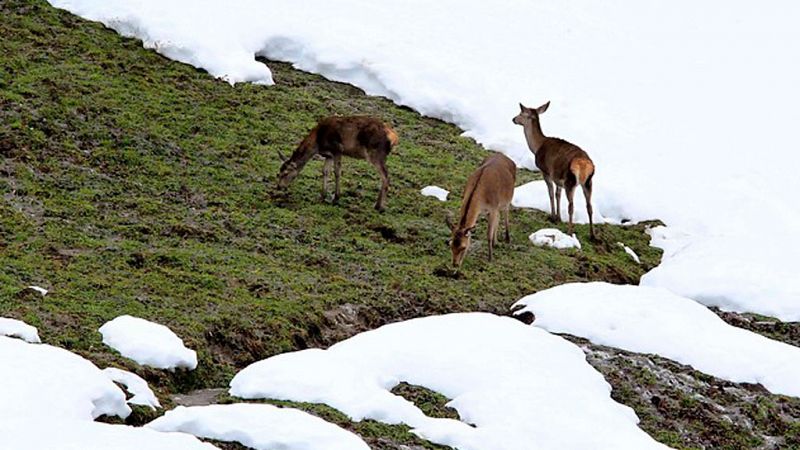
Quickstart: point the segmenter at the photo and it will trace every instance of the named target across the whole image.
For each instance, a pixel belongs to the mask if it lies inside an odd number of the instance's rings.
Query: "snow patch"
[[[177,368],[195,369],[197,365],[196,352],[185,347],[183,341],[166,326],[124,314],[104,324],[99,330],[103,337],[103,343],[118,351],[122,355],[135,361],[140,364],[162,369],[173,370]]]
[[[48,290],[44,288],[37,286],[32,285],[30,286],[26,287],[39,293],[43,296],[47,295],[48,294]]]
[[[614,285],[599,282],[567,284],[536,293],[520,300],[513,307],[524,306],[517,314],[527,311],[533,313],[536,319],[533,325],[555,333],[565,333],[585,338],[595,343],[641,353],[653,353],[693,367],[698,370],[716,377],[739,383],[759,383],[774,393],[800,397],[800,349],[727,324],[715,314],[693,300],[676,295],[660,288]]]
[[[33,416],[28,418],[11,418],[0,420],[0,435],[2,439],[0,447],[11,450],[28,449],[69,450],[183,450],[214,450],[218,447],[200,441],[193,436],[180,433],[164,433],[146,428],[118,425],[113,425],[88,421],[70,420],[42,421]]]
[[[234,441],[257,450],[307,450],[314,449],[337,450],[369,450],[369,446],[356,435],[324,420],[299,410],[262,404],[231,404],[191,407],[178,407],[148,424],[147,428],[165,432],[171,431],[187,433],[200,437],[229,442]]]
[[[125,394],[95,366],[87,360],[66,350],[44,344],[30,344],[17,339],[0,336],[0,359],[3,363],[0,372],[0,423],[12,418],[31,418],[41,423],[47,420],[91,420],[102,415],[126,417],[132,412],[126,403]]]
[[[560,450],[597,449],[666,449],[636,426],[638,420],[631,409],[610,399],[610,387],[599,373],[588,364],[582,351],[568,341],[510,318],[481,313],[466,313],[422,318],[388,325],[358,335],[334,345],[327,350],[312,349],[279,355],[253,364],[238,373],[231,382],[231,394],[242,398],[269,398],[329,404],[355,420],[369,418],[388,423],[406,423],[423,439],[461,449],[556,449]],[[430,388],[452,399],[447,405],[456,409],[463,421],[427,417],[412,403],[389,391],[401,381]]]
[[[112,381],[124,385],[129,393],[134,396],[126,401],[131,404],[147,406],[154,410],[161,407],[160,403],[146,381],[137,375],[128,371],[116,368],[107,368],[102,371]]]
[[[574,233],[571,237],[557,229],[549,228],[545,228],[532,233],[529,237],[530,241],[535,245],[541,247],[546,246],[558,249],[574,248],[581,249],[581,245]]]
[[[623,243],[621,242],[617,242],[617,246],[618,245],[623,248],[626,253],[638,264],[642,264],[641,263],[639,256],[629,247]]]
[[[446,201],[449,191],[437,186],[426,186],[419,192],[424,196],[431,196],[436,198],[441,201]]]
[[[0,317],[0,335],[19,338],[29,343],[42,343],[38,335],[38,330],[34,327],[22,321],[14,319]]]

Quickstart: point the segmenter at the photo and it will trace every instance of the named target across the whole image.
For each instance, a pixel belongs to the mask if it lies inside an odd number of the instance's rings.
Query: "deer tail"
[[[384,126],[387,137],[389,140],[392,146],[396,146],[399,142],[399,138],[396,132],[388,125]]]
[[[570,172],[575,176],[577,183],[584,186],[591,182],[591,178],[593,177],[595,168],[591,160],[584,158],[577,158],[570,163]]]

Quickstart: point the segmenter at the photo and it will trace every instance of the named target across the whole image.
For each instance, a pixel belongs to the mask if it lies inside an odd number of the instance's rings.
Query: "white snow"
[[[449,191],[437,186],[426,186],[419,192],[424,196],[431,196],[436,198],[441,201],[446,201]]]
[[[526,306],[521,311],[530,311],[537,317],[533,325],[555,333],[566,333],[585,338],[595,343],[641,353],[652,353],[689,365],[702,372],[734,382],[760,383],[773,393],[800,396],[800,349],[727,324],[711,311],[690,299],[678,296],[660,288],[614,285],[603,283],[576,283],[556,287],[522,298],[516,305]]]
[[[639,256],[635,253],[636,252],[622,242],[621,242],[616,243],[625,250],[624,251],[638,264],[642,264],[641,263]]]
[[[611,450],[668,448],[656,442],[636,426],[638,420],[631,409],[610,399],[610,386],[586,361],[582,351],[568,341],[510,318],[481,313],[464,313],[416,319],[384,326],[333,345],[328,350],[312,349],[279,355],[250,365],[235,376],[231,383],[231,394],[245,398],[270,398],[329,404],[356,420],[369,418],[388,423],[406,423],[425,439],[464,450],[499,448],[506,449]],[[415,405],[389,391],[401,381],[430,388],[452,399],[448,405],[456,409],[463,421],[426,417]]]
[[[197,365],[196,352],[185,347],[183,341],[166,326],[128,315],[122,315],[104,324],[99,330],[103,337],[103,343],[115,349],[122,355],[135,361],[140,364],[162,369],[173,370],[177,368],[195,369]]]
[[[47,289],[38,286],[32,285],[30,286],[28,286],[28,288],[40,293],[43,296],[47,295],[48,291]]]
[[[154,410],[161,407],[160,402],[150,388],[146,380],[131,372],[116,368],[107,368],[102,371],[109,379],[117,383],[124,385],[127,391],[134,396],[126,401],[131,404],[147,406]]]
[[[6,420],[0,420],[0,447],[4,450],[21,450],[25,449],[50,450],[214,450],[218,447],[200,441],[192,435],[177,433],[164,433],[144,428],[75,420],[41,421],[34,418],[10,418]]]
[[[0,371],[0,423],[10,418],[34,418],[38,420],[91,420],[102,415],[116,415],[125,419],[130,412],[123,392],[89,361],[69,351],[43,344],[30,344],[17,339],[0,336],[0,360],[2,364]]]
[[[38,332],[36,328],[20,320],[0,317],[0,335],[19,338],[29,343],[40,343],[41,341],[38,335]]]
[[[651,244],[664,249],[662,263],[642,277],[640,283],[645,286],[665,286],[677,294],[689,297],[709,306],[716,306],[728,311],[749,311],[790,321],[800,321],[800,278],[796,260],[800,252],[793,239],[776,233],[772,227],[759,229],[747,236],[722,236],[700,240],[695,239],[669,227],[658,227],[650,230],[652,238]]]
[[[597,165],[593,198],[598,216],[613,222],[657,218],[689,235],[686,252],[672,255],[648,282],[734,309],[776,314],[784,319],[798,319],[798,277],[777,279],[789,273],[800,247],[796,232],[800,217],[800,204],[794,197],[800,186],[796,172],[800,159],[795,128],[800,119],[799,59],[793,57],[800,34],[800,3],[792,0],[708,2],[687,0],[607,3],[588,0],[561,2],[410,0],[399,5],[389,2],[307,0],[301,8],[291,0],[260,1],[50,0],[53,4],[135,36],[168,57],[200,67],[229,81],[273,82],[268,69],[253,59],[255,55],[292,62],[299,68],[359,86],[369,94],[382,95],[422,113],[457,124],[487,148],[503,151],[523,167],[534,167],[520,128],[511,123],[520,101],[532,107],[552,99],[550,110],[541,117],[545,133],[565,138],[587,149]],[[530,187],[540,207],[547,206],[546,190],[540,181]],[[716,266],[714,279],[696,278],[698,267]],[[586,218],[580,191],[576,196],[576,216]],[[746,266],[754,275],[741,277]]]
[[[546,246],[558,249],[576,248],[581,250],[581,244],[574,234],[571,236],[564,233],[557,229],[549,228],[545,228],[532,233],[529,237],[530,241],[535,245],[541,247]]]
[[[200,437],[229,442],[234,441],[257,450],[369,450],[369,446],[356,435],[324,420],[302,411],[290,408],[281,408],[264,404],[229,404],[191,407],[178,407],[148,424],[148,428],[164,432],[175,431],[187,433]]]

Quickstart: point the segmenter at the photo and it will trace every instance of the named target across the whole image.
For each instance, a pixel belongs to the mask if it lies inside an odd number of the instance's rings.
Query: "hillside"
[[[532,210],[512,210],[512,245],[501,244],[489,264],[485,246],[477,245],[458,277],[450,275],[445,213],[457,210],[463,183],[487,152],[453,126],[344,85],[270,61],[277,85],[227,84],[191,67],[167,60],[130,39],[35,0],[9,0],[0,5],[0,245],[0,314],[38,326],[43,341],[81,354],[98,365],[131,369],[148,380],[168,407],[171,396],[201,389],[224,388],[236,371],[257,360],[290,350],[328,346],[355,333],[401,319],[461,311],[486,311],[503,315],[519,297],[565,282],[595,280],[634,284],[660,260],[660,250],[649,247],[644,225],[598,227],[600,243],[589,243],[587,226],[576,227],[584,250],[560,252],[531,246],[527,234],[549,225],[545,214]],[[753,387],[720,381],[665,360],[584,344],[590,360],[614,387],[614,398],[636,409],[645,431],[677,448],[788,448],[800,445],[800,402]],[[338,205],[319,202],[321,161],[312,161],[284,196],[274,190],[279,150],[288,154],[320,117],[338,114],[370,114],[393,124],[402,140],[387,161],[392,183],[385,213],[372,210],[380,179],[365,161],[344,160],[343,195]],[[102,344],[97,328],[124,313],[167,324],[200,356],[197,371],[170,373],[141,368]],[[354,424],[328,407],[301,405],[362,434],[376,449],[425,444],[402,428],[367,422]],[[446,415],[441,396],[406,385],[400,392]],[[447,203],[420,196],[419,189],[432,183],[453,191]],[[726,319],[763,328],[770,321],[730,314]],[[795,327],[765,327],[779,339],[798,335]],[[639,266],[616,244],[622,241],[642,257]],[[520,171],[517,184],[537,178],[537,174]],[[51,290],[45,297],[25,287],[34,284]],[[139,409],[131,421],[145,421],[151,415]]]

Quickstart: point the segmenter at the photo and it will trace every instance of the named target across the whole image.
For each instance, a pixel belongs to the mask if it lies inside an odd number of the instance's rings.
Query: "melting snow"
[[[146,427],[160,431],[175,431],[187,433],[200,437],[230,442],[235,441],[257,450],[309,450],[313,449],[336,450],[369,450],[368,446],[356,435],[324,420],[302,411],[290,408],[279,408],[271,405],[257,404],[231,404],[190,407],[178,407],[150,423]]]
[[[160,403],[155,395],[148,385],[146,381],[137,375],[128,371],[116,368],[106,368],[103,371],[108,378],[117,383],[124,385],[129,393],[134,396],[127,401],[131,404],[147,406],[154,410],[161,407]]]
[[[419,192],[424,196],[431,196],[436,198],[441,201],[446,201],[449,191],[437,186],[426,186]]]
[[[533,233],[529,237],[530,241],[535,245],[540,247],[545,246],[551,247],[559,249],[574,248],[581,249],[581,244],[575,235],[570,236],[557,229],[549,228],[541,229]]]
[[[27,289],[31,289],[39,293],[43,296],[47,295],[48,291],[47,289],[37,286],[32,285],[27,287],[29,288]]]
[[[103,325],[99,330],[103,337],[103,343],[115,349],[122,355],[135,361],[140,364],[162,369],[168,369],[173,370],[177,368],[195,369],[197,365],[196,352],[185,347],[183,341],[173,332],[165,326],[124,314]]]
[[[29,343],[40,343],[41,341],[38,335],[38,332],[36,328],[22,321],[14,319],[0,317],[0,335],[19,338]]]
[[[536,317],[534,325],[555,333],[566,333],[585,338],[595,343],[641,353],[652,353],[689,365],[702,372],[734,382],[760,383],[773,393],[800,396],[800,349],[727,324],[707,308],[691,300],[658,288],[613,285],[604,283],[577,283],[559,286],[525,297],[515,304],[526,306],[521,311],[531,311]]]
[[[462,449],[582,449],[665,449],[636,426],[638,420],[631,409],[610,399],[610,387],[599,373],[591,367],[578,347],[559,337],[509,318],[480,313],[467,313],[423,318],[387,325],[341,342],[326,350],[312,349],[279,355],[250,365],[235,376],[231,383],[231,394],[245,398],[267,398],[324,403],[340,410],[355,420],[369,418],[388,423],[407,423],[421,438]],[[456,409],[463,421],[427,417],[415,405],[389,391],[401,381],[430,388],[452,399],[448,405]]]

